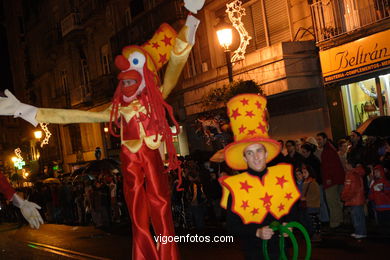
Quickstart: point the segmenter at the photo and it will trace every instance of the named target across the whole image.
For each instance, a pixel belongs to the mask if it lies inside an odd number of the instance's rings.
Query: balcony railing
[[[332,39],[346,33],[369,25],[382,20],[388,19],[390,16],[390,7],[386,5],[388,0],[324,0],[316,2],[311,5],[311,9],[317,43],[320,42]]]
[[[73,12],[68,15],[61,21],[61,25],[62,37],[66,36],[69,33],[75,30],[80,30],[82,29],[80,21],[79,14],[75,12]]]

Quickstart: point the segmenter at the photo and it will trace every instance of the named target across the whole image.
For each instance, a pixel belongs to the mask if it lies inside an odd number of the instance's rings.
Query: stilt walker
[[[114,95],[112,104],[107,110],[100,112],[94,112],[66,109],[51,109],[37,108],[20,102],[7,89],[5,93],[8,98],[0,98],[0,114],[21,117],[36,126],[38,122],[66,124],[71,123],[109,122],[110,130],[112,134],[121,138],[121,150],[122,170],[124,182],[124,194],[132,222],[133,242],[132,259],[141,260],[158,260],[179,259],[178,251],[176,243],[156,244],[150,232],[150,223],[157,235],[170,236],[174,235],[174,228],[171,211],[168,179],[166,172],[179,167],[172,139],[173,134],[166,119],[166,111],[176,126],[177,132],[179,128],[173,117],[172,108],[164,100],[175,86],[186,62],[195,40],[195,33],[200,21],[190,13],[195,13],[203,7],[204,0],[184,0],[185,6],[190,12],[184,26],[178,34],[172,27],[165,23],[161,25],[151,39],[141,46],[132,45],[123,48],[122,55],[116,57],[115,64],[121,71],[118,75],[119,83]],[[165,170],[161,156],[158,149],[164,141],[168,152],[169,169]],[[157,72],[168,62],[163,82],[160,84]],[[115,133],[113,125],[120,129],[119,136]]]

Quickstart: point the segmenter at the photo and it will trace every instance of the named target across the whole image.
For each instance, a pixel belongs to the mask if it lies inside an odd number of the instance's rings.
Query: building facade
[[[148,40],[162,22],[167,22],[175,28],[180,28],[187,13],[181,0],[74,0],[70,1],[50,0],[33,1],[2,1],[14,13],[8,17],[8,23],[13,24],[13,37],[9,37],[13,78],[16,94],[22,101],[41,107],[70,108],[98,111],[108,107],[117,85],[116,76],[118,72],[113,65],[113,59],[125,45],[141,44]],[[312,136],[321,131],[331,132],[318,53],[318,38],[316,46],[315,34],[317,27],[313,27],[313,9],[306,0],[241,0],[246,12],[242,19],[245,27],[251,37],[245,59],[236,62],[233,67],[233,80],[255,80],[268,98],[268,107],[270,115],[270,137],[284,140]],[[207,111],[202,105],[202,100],[207,93],[228,83],[228,75],[224,53],[217,40],[215,26],[222,19],[226,19],[226,0],[209,0],[197,16],[201,21],[197,34],[196,42],[180,82],[168,99],[174,110],[182,132],[175,140],[178,153],[186,155],[196,150],[214,150],[194,130],[194,121]],[[95,147],[102,147],[103,158],[117,156],[118,141],[105,132],[105,124],[71,124],[67,125],[48,125],[53,134],[49,145],[45,147],[47,154],[43,154],[47,161],[61,160],[66,172],[78,163],[93,160]],[[234,41],[237,46],[238,34]]]
[[[316,37],[320,53],[321,65],[332,127],[333,136],[340,138],[356,129],[369,118],[381,115],[390,115],[389,105],[390,81],[390,7],[388,1],[376,0],[361,0],[355,1],[345,0],[315,1],[311,6]]]
[[[245,27],[251,37],[244,60],[236,62],[233,67],[233,80],[253,80],[260,85],[268,100],[268,108],[270,115],[270,134],[273,138],[286,140],[312,136],[319,132],[324,131],[330,132],[330,128],[327,109],[323,90],[318,52],[315,42],[310,6],[307,1],[293,0],[279,0],[273,1],[267,0],[241,1],[246,13],[242,18]],[[208,1],[200,14],[202,22],[198,31],[196,44],[191,55],[183,81],[170,98],[172,104],[182,120],[188,136],[190,151],[197,150],[216,149],[206,145],[193,126],[195,121],[206,111],[201,102],[209,91],[222,86],[228,84],[228,72],[224,53],[218,43],[215,27],[221,19],[230,22],[226,18],[226,4],[233,1]]]

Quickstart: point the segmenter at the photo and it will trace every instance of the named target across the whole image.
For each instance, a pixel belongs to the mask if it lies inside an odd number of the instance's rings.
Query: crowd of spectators
[[[295,205],[291,213],[308,229],[313,241],[321,241],[321,227],[325,226],[331,230],[343,229],[351,223],[354,230],[351,236],[357,239],[367,238],[367,230],[366,223],[370,222],[380,225],[386,229],[390,224],[390,138],[363,136],[358,131],[353,131],[351,135],[339,140],[335,143],[324,133],[319,133],[314,137],[285,141],[279,140],[283,148],[283,152],[270,164],[275,164],[283,162],[292,164],[294,166],[297,185],[301,193],[300,201]]]
[[[128,216],[122,193],[122,184],[121,175],[114,172],[109,174],[89,175],[84,175],[75,181],[67,178],[60,182],[45,183],[41,182],[37,182],[32,187],[18,188],[17,191],[24,197],[41,206],[40,213],[46,223],[77,225],[94,225],[99,228],[108,228],[114,223],[118,223],[122,220],[128,220]],[[0,219],[3,221],[23,221],[18,211],[8,202],[2,199],[1,204]]]
[[[303,138],[296,140],[279,141],[282,147],[282,152],[268,166],[280,163],[288,163],[293,165],[296,182],[301,194],[301,199],[293,208],[290,213],[308,229],[313,241],[321,241],[321,229],[325,226],[334,231],[350,222],[354,228],[353,237],[359,240],[367,236],[366,222],[370,221],[383,226],[390,225],[390,138],[364,137],[354,130],[351,135],[335,142],[329,139],[325,133],[318,133],[315,137]],[[38,183],[31,187],[22,189],[24,196],[42,206],[41,213],[46,223],[77,225],[94,225],[98,227],[109,227],[116,223],[130,222],[123,196],[121,173],[115,173],[87,176],[74,181],[65,181],[61,183]],[[219,205],[223,191],[217,179],[225,175],[238,174],[227,167],[225,163],[211,163],[206,159],[200,160],[190,156],[180,157],[183,172],[181,189],[176,189],[179,179],[176,172],[170,172],[169,177],[171,188],[173,217],[176,229],[188,230],[195,229],[201,232],[207,226],[223,226],[225,211]],[[3,221],[24,221],[10,203],[1,200],[0,219]]]

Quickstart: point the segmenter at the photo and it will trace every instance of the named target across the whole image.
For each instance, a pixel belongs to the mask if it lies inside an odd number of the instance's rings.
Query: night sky
[[[14,92],[13,88],[11,71],[9,61],[8,45],[7,40],[7,36],[4,18],[5,20],[4,12],[3,3],[4,2],[0,1],[0,54],[1,59],[0,66],[0,95],[2,95],[3,90],[8,88],[9,89],[13,92]]]

